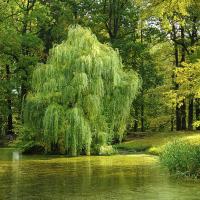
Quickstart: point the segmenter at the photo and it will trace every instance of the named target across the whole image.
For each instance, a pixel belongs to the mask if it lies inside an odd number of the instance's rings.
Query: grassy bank
[[[143,152],[155,155],[158,155],[162,150],[167,143],[176,139],[179,139],[190,142],[192,144],[199,144],[200,146],[200,131],[196,132],[173,132],[153,133],[149,133],[140,137],[140,135],[139,134],[137,138],[129,136],[126,141],[122,143],[115,146],[120,153],[136,153]]]
[[[174,140],[174,141],[167,144],[164,149],[160,155],[160,160],[162,165],[168,168],[169,172],[174,175],[179,176],[196,178],[200,178],[200,145],[196,143],[198,142],[193,143],[193,141],[185,140],[180,139],[182,140]]]

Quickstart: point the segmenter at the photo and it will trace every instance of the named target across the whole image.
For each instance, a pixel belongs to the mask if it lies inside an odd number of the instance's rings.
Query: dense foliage
[[[56,44],[60,44],[66,40],[70,25],[77,24],[91,29],[101,43],[109,43],[111,47],[117,48],[123,64],[128,69],[132,69],[136,71],[142,79],[143,83],[139,94],[132,104],[131,113],[132,117],[127,124],[128,132],[144,131],[183,130],[191,130],[200,129],[200,103],[199,94],[200,88],[199,84],[200,54],[199,42],[200,34],[200,4],[199,0],[167,0],[163,1],[159,0],[107,0],[103,1],[95,0],[91,2],[90,0],[71,0],[67,1],[55,0],[48,1],[38,0],[10,0],[8,1],[0,0],[0,135],[20,135],[24,129],[23,125],[24,121],[23,101],[31,90],[31,79],[33,71],[36,69],[37,63],[46,63],[51,48]]]
[[[196,145],[191,145],[190,143],[179,140],[175,140],[175,141],[170,143],[166,145],[160,157],[161,161],[169,170],[172,174],[174,174],[182,176],[200,177],[200,147]]]
[[[131,104],[137,93],[139,85],[139,79],[134,71],[125,71],[118,53],[109,46],[105,44],[101,44],[93,34],[87,29],[77,26],[69,29],[67,41],[55,47],[51,50],[51,54],[46,64],[38,66],[33,72],[32,87],[32,92],[27,96],[25,110],[25,125],[29,126],[38,136],[35,140],[44,142],[47,151],[53,151],[55,144],[59,150],[62,148],[69,154],[74,156],[83,152],[90,156],[92,146],[99,153],[101,146],[105,146],[115,141],[121,141],[125,130],[128,117],[129,117]]]

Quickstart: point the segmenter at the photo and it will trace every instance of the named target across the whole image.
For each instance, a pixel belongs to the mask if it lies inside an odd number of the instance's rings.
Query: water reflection
[[[12,160],[15,161],[19,161],[20,157],[20,155],[19,151],[13,151],[12,154]]]
[[[200,183],[196,183],[182,182],[169,178],[168,174],[161,168],[155,158],[143,155],[135,156],[122,156],[100,157],[82,157],[76,158],[50,157],[49,158],[43,157],[23,157],[16,151],[6,152],[2,153],[0,149],[0,200],[74,200],[93,200],[106,199],[127,200],[131,199],[144,200],[144,199],[151,200],[165,200],[189,200],[197,199],[200,195]]]
[[[12,155],[12,162],[11,167],[12,165],[11,176],[8,171],[8,175],[12,178],[10,179],[11,181],[10,187],[11,193],[9,194],[15,194],[12,197],[13,200],[19,200],[20,198],[19,188],[21,187],[21,180],[23,177],[21,175],[20,165],[21,153],[20,155],[19,151],[13,150]],[[8,199],[10,198],[8,195]]]

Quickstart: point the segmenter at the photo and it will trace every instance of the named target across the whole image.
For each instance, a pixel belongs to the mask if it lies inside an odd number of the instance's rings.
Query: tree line
[[[92,1],[88,0],[23,0],[0,0],[0,128],[1,134],[19,134],[23,128],[24,118],[24,101],[27,95],[31,91],[32,73],[38,63],[46,63],[51,49],[55,44],[59,44],[67,38],[69,26],[74,24],[78,24],[84,27],[89,27],[101,43],[108,43],[114,48],[118,50],[125,68],[137,71],[142,81],[142,85],[139,93],[137,97],[132,103],[131,116],[127,123],[127,128],[131,131],[143,131],[152,130],[156,131],[167,130],[192,130],[200,128],[200,60],[199,36],[200,34],[200,4],[198,0],[167,0],[163,1],[159,0],[96,0]]]

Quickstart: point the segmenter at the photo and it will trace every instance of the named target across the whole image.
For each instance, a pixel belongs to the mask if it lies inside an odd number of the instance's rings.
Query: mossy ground
[[[189,132],[170,132],[154,133],[142,134],[142,136],[134,137],[129,136],[126,141],[122,142],[121,144],[115,145],[115,146],[119,152],[120,153],[125,153],[123,154],[132,153],[138,153],[143,152],[148,153],[154,155],[159,155],[163,148],[167,143],[176,139],[186,140],[192,144],[199,144],[200,146],[200,131],[195,131],[191,132],[187,131]]]

